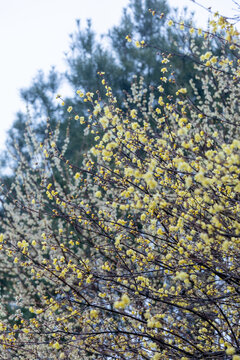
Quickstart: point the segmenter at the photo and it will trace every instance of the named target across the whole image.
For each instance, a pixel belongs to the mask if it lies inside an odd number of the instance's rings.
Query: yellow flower
[[[132,129],[135,130],[137,129],[139,125],[137,125],[139,124],[135,122],[131,124]]]
[[[196,133],[194,137],[194,138],[196,142],[200,142],[201,141],[201,137],[199,133]]]
[[[146,215],[145,214],[141,214],[141,218],[140,216],[141,221],[144,221],[146,219]]]
[[[217,62],[217,57],[215,56],[213,56],[210,60],[211,63],[213,64]]]
[[[56,342],[51,346],[54,348],[58,350],[61,348],[60,344],[57,342]]]
[[[232,355],[235,354],[235,348],[231,346],[229,346],[226,351],[227,356],[228,355]]]
[[[208,51],[210,52],[205,53],[205,59],[209,59],[211,57],[212,53],[213,52]]]
[[[34,312],[37,314],[41,314],[43,311],[43,309],[38,309]]]
[[[180,22],[179,26],[180,24],[179,28],[180,26],[180,30],[184,30],[184,22]]]
[[[177,272],[175,278],[177,280],[179,280],[183,281],[187,279],[188,279],[188,274],[182,271],[183,272]]]
[[[120,301],[116,301],[114,304],[114,307],[117,309],[123,309],[130,304],[130,300],[127,294],[123,294]]]
[[[99,121],[105,130],[108,126],[109,124],[109,121],[106,116],[103,116]]]
[[[100,198],[102,197],[102,195],[101,191],[97,191],[95,194],[95,197]]]
[[[84,97],[84,93],[80,90],[77,90],[76,92],[80,97]]]
[[[136,118],[137,111],[134,109],[132,111],[131,109],[130,115],[132,118]]]
[[[126,306],[130,304],[130,300],[127,294],[123,294],[121,299],[123,302],[125,306],[126,304]]]
[[[93,319],[98,317],[98,311],[94,309],[90,311],[90,317]]]
[[[240,360],[240,355],[233,355],[232,360]]]

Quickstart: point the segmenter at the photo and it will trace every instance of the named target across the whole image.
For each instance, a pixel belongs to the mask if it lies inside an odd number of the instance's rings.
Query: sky
[[[86,23],[86,19],[91,18],[94,30],[99,34],[105,33],[114,25],[119,23],[122,10],[128,4],[129,0],[18,0],[0,0],[0,43],[1,49],[0,72],[0,103],[1,107],[0,126],[0,152],[4,147],[6,133],[15,119],[15,115],[18,110],[25,111],[25,107],[20,98],[20,89],[28,87],[32,79],[40,69],[47,73],[53,65],[59,71],[65,71],[64,53],[68,50],[70,41],[69,34],[75,30],[75,20],[80,18],[83,28]],[[236,14],[236,7],[231,0],[195,0],[207,7],[212,6],[213,10],[218,10],[227,17]],[[207,23],[208,13],[190,0],[169,0],[169,4],[173,7],[182,8],[186,6],[197,14],[198,27]]]

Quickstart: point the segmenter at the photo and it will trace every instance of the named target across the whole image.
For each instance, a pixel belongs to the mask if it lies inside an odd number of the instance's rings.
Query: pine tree
[[[7,142],[8,152],[2,155],[0,170],[5,166],[15,168],[17,164],[17,155],[15,145],[24,152],[24,134],[26,121],[31,120],[39,137],[39,141],[43,140],[45,121],[48,117],[53,127],[59,120],[61,124],[62,139],[64,139],[68,126],[69,118],[57,103],[55,97],[61,85],[67,82],[73,90],[94,91],[99,87],[101,80],[97,74],[99,71],[104,72],[106,77],[118,99],[124,99],[125,93],[130,91],[133,75],[144,76],[144,81],[147,86],[155,87],[159,79],[159,71],[163,55],[173,54],[174,69],[179,83],[187,83],[194,73],[193,64],[189,56],[189,49],[184,36],[180,30],[172,29],[166,26],[167,19],[170,9],[165,0],[131,0],[128,8],[124,8],[120,24],[114,27],[99,41],[91,27],[91,21],[89,20],[85,29],[80,26],[80,21],[76,20],[76,31],[70,35],[71,41],[69,51],[66,56],[67,70],[65,74],[58,74],[53,67],[46,77],[41,71],[33,80],[31,86],[21,91],[21,96],[29,110],[28,114],[20,112],[16,114],[16,119],[8,133]],[[77,126],[71,125],[71,143],[67,154],[73,161],[83,157],[83,153],[92,145],[92,135],[87,138],[77,131]],[[65,100],[66,105],[74,105],[75,112],[80,116],[86,116],[86,109],[80,104],[79,99],[76,97],[70,100]],[[128,35],[134,41],[143,41],[148,45],[140,50],[125,39]],[[164,17],[160,20],[149,12],[149,9],[154,9],[159,13],[164,13]],[[15,158],[9,156],[9,152],[13,154]],[[171,17],[176,16],[172,10]],[[8,175],[5,180],[9,179]]]

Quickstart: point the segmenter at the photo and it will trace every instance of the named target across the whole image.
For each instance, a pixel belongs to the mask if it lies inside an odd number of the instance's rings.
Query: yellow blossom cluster
[[[239,71],[240,42],[237,31],[223,18],[216,15],[209,38],[203,36],[200,50],[192,38],[192,51],[198,75],[187,84],[177,84],[171,69],[171,58],[162,53],[163,68],[159,68],[159,86],[155,89],[145,87],[143,78],[133,81],[132,94],[128,94],[124,106],[118,103],[103,73],[99,73],[103,90],[102,99],[98,93],[77,91],[81,101],[89,104],[89,111],[84,118],[77,115],[71,105],[65,111],[74,114],[73,119],[79,120],[79,132],[85,125],[94,137],[94,143],[81,164],[75,164],[66,158],[66,146],[60,152],[58,134],[47,125],[46,138],[40,147],[31,148],[34,141],[28,140],[29,152],[41,158],[37,168],[26,168],[25,154],[21,154],[15,183],[7,193],[9,201],[4,204],[3,232],[0,236],[0,256],[6,276],[11,276],[14,315],[10,319],[3,300],[0,327],[1,352],[4,358],[28,358],[34,354],[35,358],[69,359],[110,357],[118,359],[145,359],[239,359],[240,311],[239,256],[240,232],[240,116],[238,103],[240,98]],[[215,36],[215,41],[224,41],[225,46],[217,56],[210,40]],[[182,31],[188,26],[169,19],[168,26],[180,25]],[[189,27],[188,36],[196,36],[196,29]],[[235,58],[229,49],[234,44]],[[143,42],[138,42],[137,47],[148,46]]]

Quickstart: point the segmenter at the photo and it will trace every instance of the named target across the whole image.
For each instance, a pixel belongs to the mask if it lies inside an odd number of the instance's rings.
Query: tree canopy
[[[11,293],[1,297],[0,347],[4,358],[39,359],[173,359],[240,359],[239,333],[240,329],[240,262],[239,247],[240,221],[239,217],[240,197],[240,131],[239,112],[240,44],[238,31],[222,16],[215,14],[207,31],[196,29],[188,24],[157,11],[152,7],[148,13],[170,28],[178,27],[189,40],[194,66],[194,76],[186,86],[179,84],[177,74],[174,70],[174,56],[162,51],[156,88],[146,83],[143,77],[136,77],[124,99],[117,97],[106,72],[98,71],[99,86],[96,90],[76,89],[77,100],[58,98],[64,105],[60,108],[70,120],[69,126],[93,137],[93,143],[81,161],[67,155],[72,139],[70,130],[62,140],[61,123],[53,125],[48,119],[44,140],[40,142],[33,123],[28,122],[24,139],[25,152],[18,148],[18,164],[11,189],[3,188],[3,204],[5,213],[0,238],[1,273],[11,277]],[[132,41],[129,34],[125,40],[139,53],[153,49],[140,39]],[[215,55],[216,41],[222,46],[219,55]],[[83,115],[78,112],[81,104],[88,110]],[[9,296],[13,299],[9,313]]]

